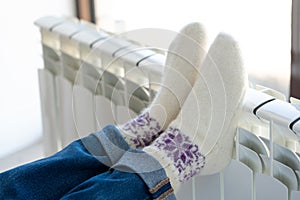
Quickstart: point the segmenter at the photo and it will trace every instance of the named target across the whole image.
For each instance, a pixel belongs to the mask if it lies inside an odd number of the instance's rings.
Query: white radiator
[[[56,152],[72,141],[99,129],[108,124],[121,124],[133,117],[150,103],[157,90],[157,85],[152,83],[160,81],[165,56],[159,52],[153,50],[142,48],[136,43],[93,28],[91,24],[54,17],[44,17],[37,20],[36,24],[41,29],[44,64],[44,68],[38,70],[39,78],[45,148],[46,156]],[[210,176],[197,177],[184,185],[178,195],[179,200],[262,200],[300,200],[300,150],[299,146],[300,130],[300,118],[299,101],[293,99],[294,105],[284,101],[277,92],[267,88],[258,87],[254,89],[250,89],[244,103],[244,110],[237,133],[234,157],[231,163],[223,172]]]

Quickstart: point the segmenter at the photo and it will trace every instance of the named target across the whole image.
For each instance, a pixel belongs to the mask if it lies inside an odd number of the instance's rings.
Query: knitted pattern
[[[178,128],[169,127],[166,131],[160,138],[155,141],[153,145],[157,147],[159,150],[163,150],[167,156],[172,160],[174,166],[176,167],[179,179],[180,182],[184,182],[188,180],[195,175],[200,173],[201,169],[205,166],[205,156],[200,153],[198,145],[192,143],[192,142],[188,136],[183,134]]]
[[[124,135],[124,137],[130,145],[132,147],[137,148],[141,148],[148,145],[157,138],[162,131],[161,130],[161,126],[157,120],[151,117],[150,116],[149,112],[145,112],[134,119],[128,122],[122,126],[122,130],[126,132],[127,134],[128,135]],[[128,136],[131,135],[135,137]]]

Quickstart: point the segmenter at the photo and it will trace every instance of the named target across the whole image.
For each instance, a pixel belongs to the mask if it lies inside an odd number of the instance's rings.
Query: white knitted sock
[[[201,73],[193,88],[176,119],[170,124],[166,131],[159,136],[150,146],[144,148],[144,150],[158,160],[164,167],[174,189],[176,190],[181,182],[184,182],[197,174],[207,175],[218,172],[224,168],[229,162],[231,158],[234,145],[234,138],[238,120],[239,113],[241,109],[244,96],[247,86],[247,74],[243,66],[238,45],[231,37],[225,34],[219,34],[210,48],[202,66],[200,71]]]
[[[203,26],[198,23],[193,23],[184,27],[172,42],[169,48],[164,69],[163,78],[160,89],[157,94],[151,105],[138,116],[120,127],[120,129],[125,139],[132,148],[141,148],[148,145],[164,130],[168,127],[169,123],[175,119],[179,112],[181,107],[186,99],[199,74],[199,68],[203,60],[205,54],[206,38],[205,32]]]

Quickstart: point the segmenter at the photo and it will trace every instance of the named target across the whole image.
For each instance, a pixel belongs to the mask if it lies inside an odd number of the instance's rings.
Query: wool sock
[[[175,119],[179,112],[181,107],[186,99],[199,74],[199,68],[203,60],[205,54],[206,38],[205,32],[203,26],[198,23],[191,23],[183,28],[171,43],[168,51],[161,84],[158,92],[152,103],[138,116],[125,124],[121,125],[120,129],[125,139],[132,148],[141,148],[150,144],[154,139],[158,137],[160,133],[168,127],[169,123]]]
[[[169,126],[151,145],[142,149],[157,159],[164,168],[169,178],[174,189],[177,190],[180,183],[187,181],[192,177],[198,174],[206,175],[218,172],[225,168],[231,159],[234,145],[234,138],[238,121],[239,114],[241,110],[245,92],[247,88],[247,74],[243,65],[238,45],[233,38],[225,34],[221,33],[217,37],[211,46],[201,68],[200,75],[177,117]]]

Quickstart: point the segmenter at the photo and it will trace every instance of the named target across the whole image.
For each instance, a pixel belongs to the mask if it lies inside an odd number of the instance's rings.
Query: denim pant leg
[[[128,173],[116,170],[112,170],[107,172],[106,172],[93,177],[85,182],[79,185],[73,189],[62,198],[62,200],[80,200],[84,199],[103,200],[148,200],[152,199],[152,196],[148,189],[147,185],[144,182],[137,174],[132,173]]]
[[[147,186],[147,190],[151,193],[151,199],[160,200],[175,200],[176,198],[172,187],[164,169],[158,161],[153,157],[145,152],[141,150],[135,149],[129,149],[112,168],[129,173],[134,173],[141,177],[144,182]]]
[[[123,139],[121,135],[111,134],[116,132],[115,127],[113,126],[108,126],[98,133],[94,133],[80,140],[75,141],[59,152],[50,157],[33,162],[13,169],[2,173],[0,173],[0,199],[37,199],[41,200],[46,199],[59,199],[65,194],[73,188],[92,177],[107,171],[111,165],[119,159],[128,147],[127,143],[122,141]],[[107,151],[112,151],[111,156],[107,156]]]
[[[62,200],[79,200],[83,199],[104,200],[146,200],[150,199],[161,200],[174,200],[176,199],[171,186],[163,168],[157,165],[157,161],[144,152],[130,148],[124,155],[119,162],[114,167],[121,170],[112,169],[104,173],[95,176],[74,188],[63,197]]]
[[[142,199],[172,200],[176,199],[172,188],[164,169],[155,158],[140,150],[134,149],[128,149],[119,160],[115,164],[110,171],[94,177],[88,180],[76,187],[67,194],[65,195],[63,199],[82,199],[85,197],[88,199],[99,199],[103,200],[110,199],[131,199],[144,200]],[[118,135],[119,133],[117,129],[112,134]],[[108,153],[108,155],[113,152]]]

